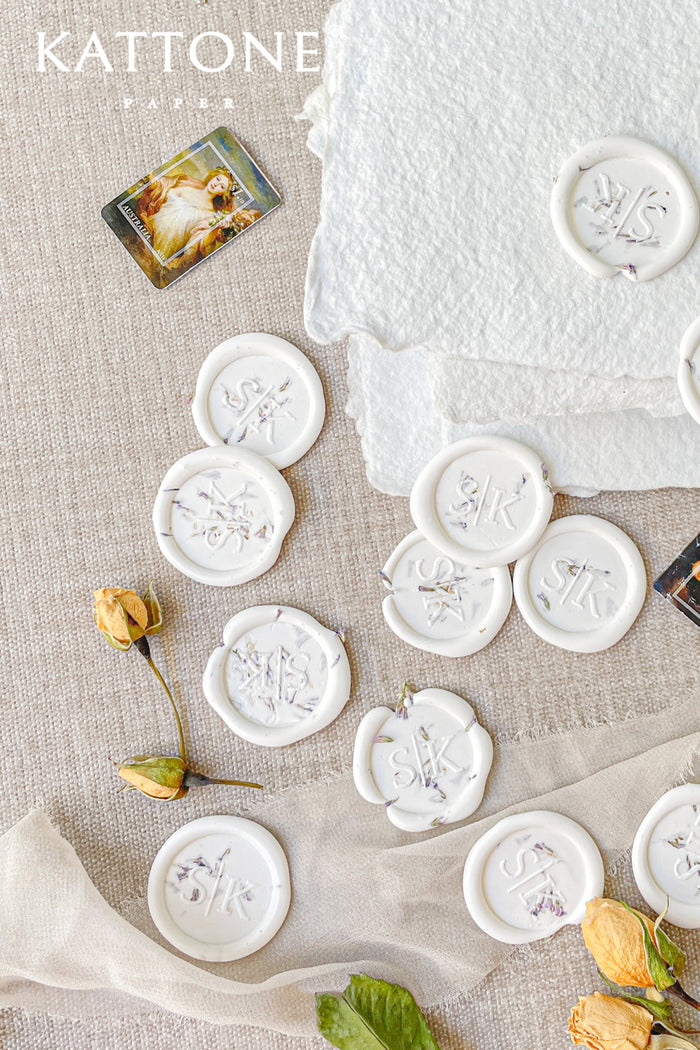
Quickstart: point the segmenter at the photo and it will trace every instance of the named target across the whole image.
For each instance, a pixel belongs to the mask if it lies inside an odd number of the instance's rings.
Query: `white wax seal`
[[[688,929],[700,929],[700,784],[688,783],[667,792],[652,807],[643,820],[635,836],[632,853],[633,872],[640,892],[649,906],[659,915],[668,906],[665,918],[676,926]]]
[[[467,438],[446,447],[429,462],[419,475],[412,489],[410,500],[411,515],[419,531],[443,553],[467,565],[485,568],[507,564],[533,547],[551,516],[553,498],[547,479],[547,470],[533,451],[520,443],[500,437],[484,436]]]
[[[700,346],[700,316],[692,322],[682,338],[680,349],[680,359],[677,376],[679,389],[685,408],[694,420],[700,424],[700,357],[698,353]]]
[[[283,477],[267,460],[245,449],[220,446],[196,451],[182,458],[171,467],[160,486],[153,509],[153,522],[159,546],[165,557],[184,574],[197,581],[216,586],[228,586],[249,581],[267,571],[278,558],[282,543],[294,519],[295,507],[292,493]]]
[[[628,631],[641,611],[646,595],[646,573],[642,557],[632,540],[615,525],[599,517],[588,515],[573,515],[552,521],[535,547],[516,563],[513,578],[514,593],[518,608],[531,629],[547,642],[570,651],[588,653],[601,651],[615,645]]]
[[[267,746],[283,746],[304,738],[326,727],[338,716],[349,698],[351,679],[348,659],[341,638],[304,611],[293,608],[275,605],[253,607],[240,612],[230,619],[224,630],[223,641],[209,659],[203,681],[205,697],[232,731],[252,743]]]
[[[588,272],[597,277],[610,277],[620,272],[633,281],[644,281],[658,276],[682,259],[694,242],[698,231],[698,202],[690,182],[676,161],[659,148],[633,137],[611,136],[587,144],[567,160],[556,179],[551,198],[551,217],[557,235],[566,252]]]
[[[353,760],[353,775],[358,792],[366,801],[384,806],[390,821],[401,830],[419,832],[464,819],[478,807],[482,799],[493,756],[492,742],[488,734],[478,723],[473,709],[464,699],[447,690],[432,688],[404,695],[394,711],[386,707],[375,708],[364,716],[357,730]]]
[[[248,333],[228,339],[213,350],[203,364],[198,377],[192,408],[197,430],[208,445],[224,444],[242,446],[265,457],[277,468],[284,468],[300,459],[316,441],[325,418],[325,401],[321,382],[311,362],[297,347],[281,338],[263,333]]]
[[[382,603],[384,619],[396,635],[416,648],[450,657],[461,657],[475,653],[483,648],[495,637],[507,618],[512,602],[512,587],[508,567],[498,566],[487,569],[473,568],[442,553],[418,531],[413,531],[400,542],[380,572],[380,576],[388,592]]]
[[[480,838],[471,849],[464,868],[463,887],[465,902],[473,920],[482,930],[495,939],[510,944],[520,944],[548,937],[566,924],[579,924],[584,919],[586,902],[593,897],[603,895],[604,867],[598,848],[589,834],[576,822],[558,813],[546,811],[531,811],[503,818]]]
[[[152,919],[161,934],[178,950],[196,959],[217,962],[236,960],[254,953],[274,937],[284,922],[290,905],[290,881],[288,863],[283,849],[272,834],[254,821],[233,816],[221,815],[201,818],[184,825],[165,842],[154,859],[148,882],[148,904]]]

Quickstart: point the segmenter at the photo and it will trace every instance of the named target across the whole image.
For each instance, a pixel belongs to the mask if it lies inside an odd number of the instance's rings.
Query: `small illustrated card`
[[[145,176],[102,209],[103,218],[156,287],[164,288],[261,219],[281,203],[281,198],[252,158],[228,129],[219,127]]]
[[[655,582],[654,587],[660,594],[671,602],[700,627],[700,535],[698,535],[660,576]]]

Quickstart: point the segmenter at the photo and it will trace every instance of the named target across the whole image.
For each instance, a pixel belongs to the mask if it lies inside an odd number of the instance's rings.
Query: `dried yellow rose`
[[[653,921],[640,913],[629,909],[614,899],[594,898],[586,904],[586,916],[581,925],[585,943],[603,974],[611,981],[619,985],[647,988],[655,984],[649,972],[644,946],[644,934],[639,918],[644,922],[653,941],[655,941]]]
[[[182,724],[176,703],[169,687],[152,659],[148,637],[161,629],[163,620],[162,609],[150,583],[142,599],[132,590],[121,588],[103,588],[93,592],[94,597],[93,618],[96,625],[111,646],[123,651],[129,650],[133,645],[143,656],[168,697],[176,723],[180,756],[138,755],[116,764],[118,775],[125,781],[124,789],[137,790],[148,797],[168,801],[182,798],[193,784],[214,784],[235,785],[260,789],[262,785],[247,781],[212,778],[189,769]]]
[[[103,588],[93,592],[94,598],[93,616],[95,624],[109,643],[114,647],[123,651],[129,650],[133,642],[141,642],[145,654],[149,651],[145,636],[157,633],[162,628],[162,610],[151,583],[141,599],[133,590],[121,588]]]
[[[119,776],[126,781],[128,788],[137,790],[149,797],[164,800],[174,800],[184,796],[188,789],[183,783],[186,771],[185,763],[182,759],[174,756],[135,756],[119,764],[117,771]]]
[[[142,599],[132,590],[111,587],[99,589],[93,593],[95,599],[93,613],[95,624],[110,643],[121,649],[128,649],[132,642],[144,636],[149,620],[147,607]]]
[[[125,760],[117,766],[118,775],[126,782],[125,790],[137,790],[148,797],[168,801],[182,798],[192,785],[208,785],[212,784],[233,785],[262,789],[262,785],[246,781],[214,778],[189,770],[182,758],[174,756],[151,755],[147,756],[139,755]]]
[[[581,998],[572,1010],[569,1020],[569,1033],[574,1044],[588,1047],[592,1050],[646,1050],[649,1044],[654,1017],[644,1007],[596,992],[591,995]]]

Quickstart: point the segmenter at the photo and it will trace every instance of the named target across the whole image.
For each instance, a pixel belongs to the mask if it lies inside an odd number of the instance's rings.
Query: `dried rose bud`
[[[640,918],[649,932],[651,939],[655,944],[654,923],[648,918],[613,899],[595,898],[586,904],[586,916],[581,925],[585,943],[603,974],[611,981],[619,985],[645,988],[654,987],[654,980],[649,971],[644,943],[644,935]]]
[[[103,588],[93,592],[95,600],[93,614],[95,624],[112,646],[123,651],[129,650],[133,642],[141,640],[144,636],[157,633],[162,627],[162,610],[150,582],[145,595],[141,599],[134,591],[121,588]]]
[[[126,790],[137,790],[149,797],[168,801],[181,798],[187,793],[188,789],[183,783],[186,771],[185,763],[181,758],[172,756],[134,756],[118,765],[117,773],[127,784]]]
[[[147,756],[138,755],[126,760],[117,765],[117,773],[127,783],[122,790],[137,790],[149,797],[167,801],[183,798],[192,785],[233,785],[258,789],[262,789],[262,785],[248,781],[215,778],[187,769],[185,762],[180,757],[155,755]]]
[[[193,784],[211,784],[234,785],[261,789],[261,785],[250,781],[212,778],[189,769],[182,724],[176,702],[165,680],[153,661],[147,636],[159,632],[163,622],[162,611],[151,583],[141,599],[134,591],[121,588],[104,588],[94,592],[94,622],[110,644],[116,648],[125,651],[133,645],[143,656],[165,692],[171,705],[176,724],[179,744],[179,756],[138,755],[116,764],[118,774],[126,783],[123,789],[136,790],[149,797],[167,801],[182,798]]]
[[[574,1044],[588,1047],[592,1050],[645,1050],[649,1046],[654,1018],[651,1013],[642,1006],[596,992],[591,995],[581,998],[571,1012],[569,1020],[569,1033]]]
[[[121,588],[103,588],[93,592],[95,600],[93,612],[95,625],[113,647],[126,651],[131,647],[132,642],[144,636],[148,623],[148,611],[144,602],[134,591]]]

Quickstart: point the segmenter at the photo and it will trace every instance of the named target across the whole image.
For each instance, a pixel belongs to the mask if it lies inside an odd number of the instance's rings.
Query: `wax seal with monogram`
[[[634,839],[632,854],[633,872],[640,892],[647,903],[657,914],[664,912],[666,920],[679,928],[700,929],[700,784],[688,783],[668,791],[652,807],[642,821]]]
[[[611,136],[586,144],[565,162],[554,184],[551,199],[551,216],[555,231],[564,249],[579,265],[596,277],[610,277],[620,272],[633,281],[646,281],[663,273],[683,258],[695,241],[698,229],[698,201],[689,180],[677,162],[656,146],[632,137]]]
[[[411,516],[420,532],[442,553],[469,566],[486,568],[508,564],[532,548],[539,538],[551,516],[553,497],[547,479],[549,473],[535,452],[518,442],[495,436],[469,437],[446,447],[425,466],[414,484],[410,499]]]
[[[252,954],[270,941],[282,926],[289,908],[291,895],[289,870],[285,853],[276,838],[266,829],[252,820],[226,815],[203,817],[184,825],[165,842],[154,859],[148,882],[148,905],[153,921],[163,937],[184,954],[203,961],[221,962],[235,960]]]
[[[380,577],[387,591],[382,607],[385,620],[395,634],[416,648],[450,657],[461,657],[475,653],[492,641],[505,622],[512,604],[512,586],[507,566],[496,566],[486,569],[474,568],[441,552],[418,531],[413,531],[400,542],[380,572]]]
[[[565,925],[581,923],[585,915],[587,900],[603,893],[604,869],[599,850],[590,835],[576,822],[558,813],[546,811],[530,811],[507,817],[496,823],[473,846],[465,863],[463,885],[465,902],[474,922],[491,937],[505,943],[520,944],[548,937]]]
[[[464,819],[477,809],[482,799],[493,756],[492,742],[487,732],[479,725],[473,708],[461,697],[444,689],[432,688],[412,693],[405,686],[395,711],[383,706],[369,711],[361,721],[357,731],[353,759],[353,775],[358,792],[368,802],[384,806],[389,820],[404,831],[419,832]]]
[[[303,353],[284,339],[264,333],[249,333],[228,339],[213,350],[202,365],[197,381],[192,410],[198,431],[208,445],[228,444],[247,448],[265,457],[278,469],[285,468],[303,456],[318,438],[325,416],[325,403],[322,385],[313,365]]]
[[[696,422],[700,423],[700,374],[698,370],[700,366],[700,316],[691,323],[684,334],[680,346],[680,357],[677,376],[679,388],[684,405],[687,411]]]
[[[203,679],[203,687],[207,700],[233,732],[252,743],[272,747],[290,744],[323,729],[337,717],[349,698],[351,680],[348,658],[340,636],[303,611],[288,606],[256,606],[239,612],[226,624],[222,643],[212,652]]]
[[[295,506],[291,490],[278,470],[265,459],[246,449],[221,446],[197,450],[172,465],[161,484],[153,509],[153,523],[159,547],[168,561],[190,578],[213,586],[229,586],[249,581],[267,571],[278,558],[282,543],[293,522]]]
[[[601,651],[615,645],[628,631],[641,611],[646,593],[646,574],[642,557],[632,540],[614,524],[596,516],[573,515],[556,520],[549,525],[535,548],[516,563],[513,579],[514,593],[518,608],[531,629],[547,642],[564,649],[586,653]]]

